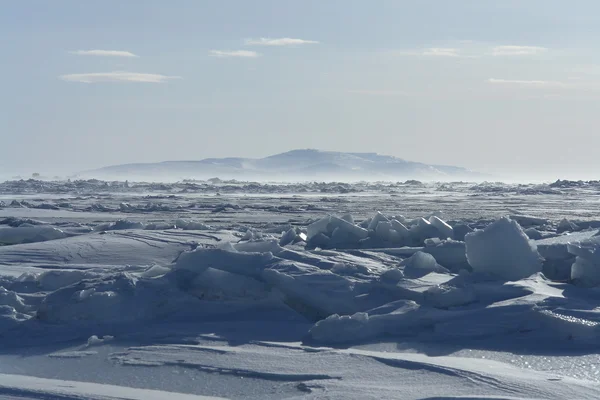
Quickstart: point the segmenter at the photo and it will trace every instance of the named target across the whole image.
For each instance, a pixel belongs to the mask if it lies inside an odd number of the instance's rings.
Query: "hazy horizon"
[[[596,103],[600,96],[600,55],[596,50],[600,36],[600,2],[581,0],[567,4],[559,0],[508,0],[500,2],[422,0],[418,2],[384,0],[370,1],[347,0],[286,2],[272,0],[242,1],[206,1],[82,2],[74,0],[43,2],[23,1],[6,3],[0,16],[3,58],[0,68],[4,95],[0,99],[3,155],[0,159],[0,180],[37,173],[63,176],[111,165],[227,157],[259,158],[300,148],[347,152],[374,152],[421,163],[464,167],[508,181],[552,181],[559,179],[596,179],[600,161],[596,154],[600,139],[594,132],[600,121]]]
[[[550,178],[544,177],[532,177],[523,179],[515,176],[486,174],[456,166],[424,164],[442,170],[446,167],[464,169],[465,173],[451,171],[447,177],[440,175],[433,177],[420,176],[411,172],[393,172],[362,170],[360,165],[345,173],[319,169],[313,173],[304,174],[294,168],[294,162],[277,166],[273,169],[265,169],[258,166],[245,164],[240,170],[228,168],[227,163],[223,164],[224,169],[205,169],[211,164],[200,164],[206,161],[228,161],[228,158],[210,158],[199,160],[169,160],[145,163],[127,163],[57,175],[39,172],[12,175],[0,173],[0,182],[18,179],[64,180],[69,179],[98,179],[107,181],[156,182],[172,183],[187,180],[195,180],[204,181],[216,178],[226,181],[287,183],[310,182],[345,182],[349,183],[364,182],[401,182],[411,180],[426,182],[474,182],[533,183],[551,183],[558,179],[577,180],[594,180],[589,178],[562,176]],[[294,153],[299,153],[306,157],[305,152],[338,155],[344,157],[348,155],[373,154],[386,157],[385,154],[366,152],[347,152],[325,151],[317,149],[294,149],[287,152],[271,155],[277,158]],[[306,167],[319,167],[319,161],[308,156]],[[234,157],[235,160],[260,161],[264,158],[254,158]],[[411,160],[403,160],[411,163],[422,164]]]

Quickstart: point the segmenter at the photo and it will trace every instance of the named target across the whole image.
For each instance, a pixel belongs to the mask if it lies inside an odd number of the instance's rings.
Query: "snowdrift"
[[[0,228],[0,245],[8,245],[24,243],[44,242],[45,241],[60,239],[67,237],[67,236],[62,230],[48,226],[26,226],[20,225],[19,227],[9,228]]]
[[[125,269],[113,266],[108,271],[102,263],[85,270],[57,270],[4,278],[0,295],[0,333],[8,335],[23,324],[50,324],[56,326],[103,326],[110,335],[115,328],[145,321],[174,321],[217,318],[239,318],[242,313],[259,313],[312,322],[306,338],[319,343],[353,343],[390,335],[451,340],[498,337],[510,335],[536,340],[591,342],[598,339],[599,312],[580,306],[586,302],[586,289],[575,287],[600,285],[598,249],[600,241],[589,232],[573,234],[582,241],[572,241],[565,235],[533,242],[515,220],[503,218],[470,232],[435,215],[411,220],[377,214],[357,224],[351,215],[323,217],[304,228],[290,228],[278,234],[272,228],[265,231],[246,230],[237,241],[223,240],[214,245],[196,245],[194,250],[184,250],[170,263]],[[156,242],[140,242],[145,246],[170,248],[162,235],[139,236],[136,226],[118,221],[111,226],[121,233],[94,233],[91,237],[104,238],[135,239],[134,243],[155,238]],[[542,273],[546,260],[543,255],[554,261],[572,259],[571,283],[554,282]],[[125,255],[114,242],[115,253],[119,258]],[[464,233],[465,242],[455,239]],[[528,224],[542,221],[524,219]],[[85,235],[68,240],[81,241]],[[569,290],[569,302],[563,292]]]

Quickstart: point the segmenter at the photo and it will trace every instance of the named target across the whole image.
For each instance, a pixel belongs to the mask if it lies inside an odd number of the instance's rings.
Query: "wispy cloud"
[[[460,50],[456,48],[427,48],[422,51],[420,55],[429,56],[452,57],[457,57],[460,55],[459,52]]]
[[[258,58],[261,54],[254,51],[242,50],[229,51],[217,50],[210,50],[209,55],[213,57],[226,58],[236,57],[241,58]]]
[[[78,50],[70,52],[71,54],[89,56],[94,56],[115,57],[120,57],[137,58],[138,56],[128,51],[110,50]]]
[[[360,95],[375,96],[411,96],[411,93],[403,91],[391,90],[348,90],[347,93],[352,94]]]
[[[433,57],[473,57],[462,53],[460,48],[452,47],[431,47],[429,48],[419,49],[399,51],[385,51],[388,53],[403,56]]]
[[[538,55],[547,52],[548,48],[536,46],[526,46],[506,45],[501,46],[497,46],[493,48],[491,54],[494,56],[507,56],[530,55]]]
[[[246,39],[245,42],[246,45],[261,46],[290,46],[308,44],[319,44],[318,41],[293,38],[262,38],[258,39]]]
[[[59,76],[61,80],[72,82],[91,83],[116,82],[125,82],[148,83],[163,83],[169,80],[176,79],[181,79],[181,77],[173,76],[168,76],[159,74],[141,73],[118,71],[112,72],[90,73],[69,74]]]
[[[457,58],[477,58],[485,56],[492,56],[496,57],[505,56],[530,56],[539,55],[549,51],[547,47],[533,46],[503,45],[492,47],[484,43],[480,43],[472,41],[462,41],[458,42],[452,42],[451,46],[443,47],[432,47],[420,49],[407,50],[394,53],[406,56],[450,57]]]
[[[568,85],[563,82],[558,81],[536,80],[519,80],[503,79],[491,78],[486,81],[491,84],[506,85],[512,85],[534,87],[542,88],[549,87],[568,87]]]

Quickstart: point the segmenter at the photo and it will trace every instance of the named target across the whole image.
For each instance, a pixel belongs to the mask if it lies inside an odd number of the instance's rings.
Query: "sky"
[[[0,18],[0,174],[64,174],[115,164],[172,160],[195,160],[210,157],[262,157],[298,148],[379,153],[427,163],[456,165],[502,177],[525,178],[600,178],[600,133],[600,2],[596,0],[455,0],[302,0],[171,0],[89,0],[3,0]]]

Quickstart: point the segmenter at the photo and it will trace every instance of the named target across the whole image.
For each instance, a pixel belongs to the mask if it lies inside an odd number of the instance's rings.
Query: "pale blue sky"
[[[21,0],[3,2],[0,14],[0,145],[0,175],[40,172],[66,173],[113,164],[228,156],[260,157],[296,148],[377,152],[422,162],[458,165],[503,176],[594,177],[599,168],[600,76],[600,1],[516,0],[491,1],[477,0],[375,0],[141,1]]]

